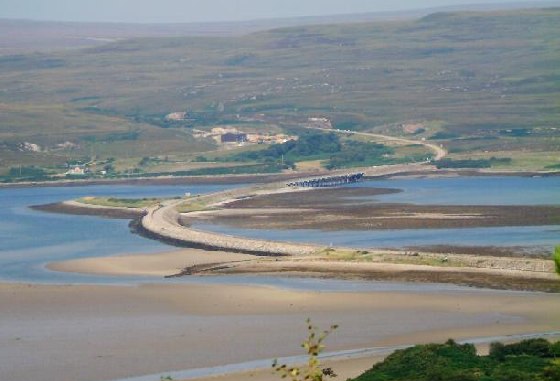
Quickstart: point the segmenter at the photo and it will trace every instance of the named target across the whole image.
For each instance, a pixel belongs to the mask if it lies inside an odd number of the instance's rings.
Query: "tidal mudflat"
[[[0,378],[10,380],[72,379],[77,381],[114,380],[186,369],[211,367],[248,361],[300,354],[299,344],[305,333],[305,318],[310,317],[322,327],[338,322],[340,328],[327,343],[330,351],[445,340],[451,336],[457,339],[525,333],[542,333],[560,330],[560,301],[557,296],[547,294],[468,290],[437,290],[361,292],[324,292],[280,289],[253,285],[156,284],[136,286],[103,286],[2,284],[0,288],[0,304],[8,307],[1,313],[0,354],[1,361]]]

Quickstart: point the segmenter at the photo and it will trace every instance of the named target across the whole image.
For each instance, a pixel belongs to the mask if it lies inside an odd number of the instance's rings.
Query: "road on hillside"
[[[403,144],[418,144],[422,145],[426,147],[435,153],[434,160],[440,160],[446,156],[448,152],[443,148],[436,144],[430,143],[420,140],[415,140],[396,137],[372,133],[351,131],[349,130],[332,129],[317,127],[308,127],[306,128],[330,132],[334,132],[344,134],[350,134],[354,135],[372,137],[380,140],[391,141]]]

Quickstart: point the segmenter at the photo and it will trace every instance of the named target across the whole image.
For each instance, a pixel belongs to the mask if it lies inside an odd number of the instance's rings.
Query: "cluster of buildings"
[[[65,175],[80,176],[90,173],[91,173],[90,169],[84,165],[71,165],[73,166],[69,166],[69,168],[65,173]]]
[[[175,112],[168,114],[165,116],[165,120],[170,121],[182,121],[187,120],[188,116],[188,113],[186,112]]]
[[[329,129],[333,129],[331,121],[327,118],[321,117],[311,117],[309,118],[308,119],[308,125],[311,127]]]
[[[193,136],[197,138],[212,138],[219,144],[235,144],[242,145],[247,143],[250,144],[281,144],[291,140],[296,140],[299,138],[295,135],[279,134],[257,133],[248,133],[238,130],[236,127],[217,127],[213,128],[209,131],[193,130]]]

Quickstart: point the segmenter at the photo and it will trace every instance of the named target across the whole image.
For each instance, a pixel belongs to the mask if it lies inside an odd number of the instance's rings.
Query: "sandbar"
[[[255,260],[257,257],[252,255],[219,251],[208,251],[196,249],[180,249],[161,253],[141,255],[126,255],[106,257],[99,257],[71,260],[48,264],[47,268],[56,271],[101,275],[149,276],[160,277],[171,276],[180,273],[183,269],[188,267],[218,263],[237,263],[245,261]]]
[[[554,272],[553,264],[551,260],[505,258],[464,255],[419,253],[415,256],[405,255],[401,253],[370,251],[372,258],[366,262],[359,260],[337,259],[336,252],[320,256],[280,257],[266,257],[222,251],[210,251],[198,249],[184,248],[156,254],[128,255],[78,259],[48,264],[49,270],[87,274],[153,277],[157,278],[196,275],[269,274],[276,276],[291,276],[409,282],[438,283],[449,283],[469,286],[517,290],[560,292],[560,280]],[[432,261],[439,265],[429,265]],[[350,256],[356,252],[349,251]],[[445,257],[446,263],[441,262]]]

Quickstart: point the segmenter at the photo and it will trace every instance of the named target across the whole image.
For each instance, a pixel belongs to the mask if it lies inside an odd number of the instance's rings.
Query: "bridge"
[[[355,173],[343,175],[321,177],[317,178],[305,179],[291,182],[286,185],[289,187],[306,187],[315,188],[332,187],[359,182],[363,179],[365,173],[359,172],[361,173]]]

